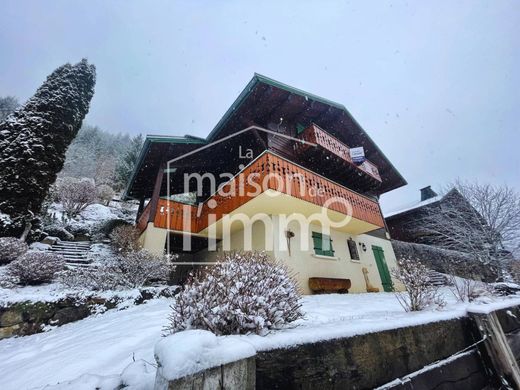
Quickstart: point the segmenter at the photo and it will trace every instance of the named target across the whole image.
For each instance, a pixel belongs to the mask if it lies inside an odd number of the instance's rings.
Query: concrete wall
[[[239,390],[254,390],[256,381],[255,358],[247,358],[199,372],[192,375],[169,381],[162,377],[159,370],[156,376],[154,390],[230,390],[234,389]]]
[[[143,248],[153,253],[161,254],[164,252],[167,235],[168,230],[160,228],[156,228],[153,223],[154,222],[149,222],[145,231],[141,235],[139,241]]]

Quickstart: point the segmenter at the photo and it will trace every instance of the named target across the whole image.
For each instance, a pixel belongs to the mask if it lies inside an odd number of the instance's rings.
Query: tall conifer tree
[[[28,215],[38,213],[51,185],[55,180],[58,172],[62,169],[67,148],[76,135],[89,109],[89,105],[94,93],[95,77],[95,68],[84,59],[76,65],[66,64],[58,68],[51,74],[28,102],[9,116],[0,125],[0,214],[0,222],[21,220]],[[0,227],[0,234],[7,229]]]

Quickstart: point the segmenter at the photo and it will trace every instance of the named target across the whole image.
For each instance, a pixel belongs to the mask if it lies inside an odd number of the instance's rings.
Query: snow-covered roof
[[[389,212],[384,214],[384,218],[388,218],[396,215],[411,211],[439,201],[443,198],[442,196],[438,195],[431,198],[427,199],[423,201],[415,202],[411,203]]]

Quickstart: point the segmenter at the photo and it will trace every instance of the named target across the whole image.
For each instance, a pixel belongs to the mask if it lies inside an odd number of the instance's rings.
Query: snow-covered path
[[[54,329],[45,333],[0,341],[0,387],[4,390],[18,390],[34,388],[74,379],[84,374],[111,375],[121,373],[126,366],[132,362],[132,357],[154,363],[153,350],[162,333],[162,327],[166,324],[171,300],[163,298],[121,311],[111,311]],[[294,327],[269,334],[263,337],[254,335],[244,336],[226,336],[239,338],[248,342],[258,351],[333,338],[343,337],[465,316],[468,304],[456,303],[452,294],[446,289],[444,296],[449,304],[442,310],[405,313],[392,293],[305,296],[303,300],[303,309],[306,314],[305,319],[297,321]],[[503,300],[498,298],[495,304],[477,305],[483,309],[505,304],[520,305],[520,298]]]
[[[166,299],[157,299],[148,303],[120,311],[112,311],[74,323],[68,324],[45,333],[0,341],[0,387],[4,390],[19,390],[42,386],[76,378],[85,373],[105,375],[118,374],[131,362],[134,353],[136,358],[154,362],[153,351],[154,345],[161,335],[162,327],[166,324],[170,300]]]

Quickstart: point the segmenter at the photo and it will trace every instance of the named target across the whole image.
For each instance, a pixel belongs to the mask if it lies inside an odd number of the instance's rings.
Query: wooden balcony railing
[[[382,181],[377,167],[371,162],[367,160],[362,164],[358,165],[353,162],[350,155],[350,148],[342,142],[322,129],[318,125],[312,124],[304,130],[299,136],[306,141],[317,144],[335,155],[346,161],[352,165],[368,174],[380,182]],[[312,146],[305,144],[303,144],[298,147],[304,150]]]
[[[196,232],[202,231],[211,223],[220,219],[268,189],[292,196],[319,206],[324,206],[331,198],[340,198],[346,200],[351,205],[352,217],[380,227],[384,227],[383,219],[377,202],[368,198],[269,152],[263,154],[254,161],[213,195],[206,200],[200,208],[200,216],[196,217],[198,207],[164,199],[159,199],[156,214],[153,220],[155,226],[172,230]],[[348,215],[349,207],[342,202],[329,204],[329,209]],[[150,203],[144,210],[139,220],[138,225],[143,231],[147,222],[141,223],[143,219],[149,220]],[[294,212],[287,209],[288,213]]]

